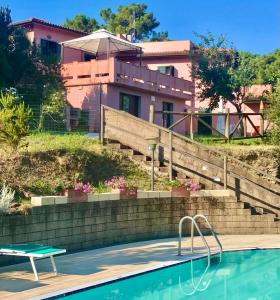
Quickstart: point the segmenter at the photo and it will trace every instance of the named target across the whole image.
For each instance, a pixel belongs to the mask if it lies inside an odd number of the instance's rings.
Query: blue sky
[[[203,33],[211,32],[217,35],[221,33],[225,34],[230,42],[236,47],[241,50],[262,54],[270,52],[280,47],[280,0],[174,0],[141,0],[148,5],[148,9],[153,12],[161,24],[158,29],[163,31],[167,30],[171,39],[190,39],[195,41],[195,37],[194,32]],[[60,24],[64,22],[65,18],[71,18],[79,13],[83,13],[89,16],[99,18],[99,10],[105,7],[109,7],[114,11],[120,4],[124,5],[139,1],[87,0],[30,0],[26,1],[22,0],[1,0],[0,5],[9,6],[12,10],[13,21],[17,21],[33,17],[40,18],[55,23]]]

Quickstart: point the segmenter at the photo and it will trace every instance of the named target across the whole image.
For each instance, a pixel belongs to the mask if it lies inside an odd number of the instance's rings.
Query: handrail
[[[193,291],[189,292],[189,293],[184,291],[183,284],[182,286],[181,276],[179,276],[179,285],[181,290],[186,296],[190,296],[195,294],[197,291],[202,292],[206,290],[209,286],[211,282],[212,279],[209,279],[207,283],[206,282],[205,287],[201,288],[201,289],[199,288],[201,283],[203,280],[210,266],[209,263],[206,267],[206,268],[203,273],[200,277],[200,278],[197,284],[195,284],[193,276],[193,260],[191,260],[191,272]]]
[[[182,217],[179,223],[179,229],[178,248],[178,254],[179,256],[183,254],[181,254],[182,240],[182,227],[185,220],[191,220],[192,224],[192,229],[194,224],[203,242],[208,254],[208,265],[210,265],[210,257],[211,253],[210,248],[205,238],[201,232],[198,225],[197,224],[193,218],[189,216]],[[191,251],[193,254],[193,230],[191,231],[192,235],[191,237],[192,239]]]
[[[188,142],[189,142],[200,147],[213,152],[219,155],[224,156],[228,156],[228,159],[233,161],[237,162],[240,167],[240,165],[248,169],[248,168],[251,170],[268,178],[279,183],[280,183],[280,179],[271,175],[266,172],[262,170],[258,170],[256,169],[252,166],[232,156],[229,157],[227,152],[221,151],[205,145],[205,144],[200,143],[189,138],[181,135],[173,131],[172,130],[173,135],[174,135],[187,141]],[[165,131],[169,132],[168,130]]]
[[[168,129],[155,124],[150,124],[150,125],[163,131],[167,133],[169,133],[172,131],[172,134],[190,143],[198,146],[212,152],[222,156],[226,156],[230,155],[224,151],[218,150],[214,148],[198,142],[180,134]],[[242,166],[266,177],[270,179],[279,183],[280,183],[280,179],[274,176],[273,176],[262,170],[258,170],[256,169],[252,166],[232,156],[229,157],[229,159],[238,163],[239,167],[240,165]],[[147,123],[147,121],[138,118],[128,113],[106,106],[102,105],[105,109],[117,112],[121,114],[125,114],[127,118],[128,117],[134,119],[138,121],[142,121],[143,123]]]
[[[227,159],[230,160],[234,161],[239,165],[237,166],[242,166],[248,170],[249,169],[269,179],[278,183],[280,183],[280,179],[277,178],[263,171],[255,169],[254,167],[243,162],[237,159],[232,156],[228,156],[228,153],[212,148],[209,147],[196,141],[192,140],[173,131],[169,130],[165,128],[162,128],[162,130],[166,132],[167,133],[171,131],[173,135],[178,137],[186,141],[205,149],[222,156],[223,157],[227,156]],[[217,165],[212,163],[207,162],[207,161],[190,154],[187,152],[176,150],[176,152],[183,154],[187,154],[189,155],[194,159],[198,161],[204,162],[205,164],[214,166],[218,168],[223,169],[223,167]],[[253,184],[261,186],[263,186],[258,183],[258,184],[251,180],[241,175],[235,173],[235,172],[228,170],[228,175],[229,175],[236,178],[241,178],[252,183]],[[143,137],[134,132],[133,135],[137,137],[141,138]],[[112,125],[109,126],[116,129],[119,129],[119,127]],[[124,131],[128,134],[131,133],[127,130],[122,130]],[[168,145],[160,143],[160,145],[167,147],[166,146]],[[160,127],[156,125],[153,125],[156,127]]]
[[[209,228],[217,243],[220,251],[220,260],[221,262],[222,253],[223,251],[222,246],[219,239],[218,238],[215,231],[213,229],[205,215],[199,214],[198,214],[193,217],[194,221],[198,218],[200,218],[204,219],[204,220],[208,226],[208,228]],[[193,224],[191,229],[192,231],[192,248],[193,246],[193,241],[194,229]]]
[[[128,113],[109,107],[102,105],[101,109],[104,115],[105,116],[105,111],[112,112],[124,117],[127,119],[132,120],[143,126],[149,126],[155,130],[157,130],[160,137],[164,133],[170,135],[194,146],[196,146],[203,151],[209,151],[210,156],[216,157],[219,161],[209,161],[203,160],[201,156],[197,156],[196,151],[192,152],[187,150],[182,152],[178,148],[173,150],[173,151],[190,156],[194,160],[199,161],[217,168],[221,170],[223,169],[223,161],[226,157],[227,161],[232,163],[224,170],[224,177],[229,176],[232,178],[236,178],[249,183],[253,185],[255,188],[265,190],[270,192],[276,196],[279,196],[280,179],[269,174],[263,170],[259,170],[248,164],[234,157],[225,151],[216,149],[210,146],[198,142],[168,129],[136,117]],[[121,128],[113,123],[107,121],[105,117],[102,117],[101,120],[101,141],[103,141],[105,132],[105,127],[112,128],[135,138],[138,138],[139,141],[143,139],[143,144],[145,138],[143,134],[132,131],[128,128]],[[170,144],[166,142],[162,143],[160,138],[159,145],[170,150]],[[267,181],[275,182],[275,187],[267,186]],[[235,166],[241,167],[241,171],[235,170]],[[243,171],[250,171],[247,176],[243,174]],[[264,181],[258,181],[259,177],[263,177]],[[272,207],[270,202],[265,203],[270,207]],[[273,209],[280,210],[273,206]],[[170,153],[170,151],[166,151],[166,153]],[[171,159],[171,167],[173,163]],[[265,199],[259,199],[262,201]]]
[[[202,116],[226,116],[227,114],[228,113],[220,112],[216,112],[218,113],[213,112],[209,113],[201,112],[183,112],[165,111],[155,111],[155,113],[162,114],[170,114],[175,115],[190,116],[192,115],[197,116],[195,115]],[[234,116],[258,116],[256,115],[262,116],[265,114],[263,113],[239,113],[231,112],[233,113],[229,113],[229,115]]]

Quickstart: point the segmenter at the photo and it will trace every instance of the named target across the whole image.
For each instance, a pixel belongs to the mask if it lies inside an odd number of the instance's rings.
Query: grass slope
[[[137,182],[138,187],[147,187],[149,183],[149,175],[130,161],[124,156],[113,152],[100,145],[99,141],[88,138],[80,134],[65,134],[61,135],[45,133],[41,134],[34,134],[27,139],[28,146],[22,149],[18,155],[14,156],[9,156],[4,150],[0,151],[0,182],[5,182],[10,186],[14,188],[21,194],[25,194],[29,191],[40,190],[42,194],[48,194],[53,193],[57,185],[73,183],[77,179],[85,182],[89,182],[96,187],[101,182],[114,176],[124,175],[132,182]]]

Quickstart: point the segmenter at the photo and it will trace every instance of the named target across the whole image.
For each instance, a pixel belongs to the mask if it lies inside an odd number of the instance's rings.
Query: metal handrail
[[[199,214],[198,214],[193,217],[194,221],[198,218],[200,218],[204,219],[204,220],[208,226],[209,230],[210,228],[211,233],[215,239],[218,245],[220,252],[220,262],[221,260],[223,249],[219,239],[218,238],[215,231],[214,231],[207,218],[206,217],[206,216]],[[194,229],[193,225],[192,223],[191,232],[192,230],[191,236],[192,234],[192,248],[193,246],[193,241],[194,231],[193,233]]]
[[[178,254],[179,256],[183,254],[181,254],[182,240],[182,227],[185,220],[190,220],[192,223],[192,229],[194,224],[203,242],[208,254],[208,265],[210,265],[210,259],[211,251],[209,246],[205,238],[201,232],[199,228],[199,227],[194,219],[195,218],[193,218],[189,216],[182,217],[179,223],[179,229],[178,248]],[[192,240],[191,251],[193,254],[193,229],[191,232],[192,236],[191,237]]]
[[[179,223],[179,228],[178,249],[178,255],[183,255],[181,254],[182,244],[182,227],[185,220],[190,220],[191,222],[191,251],[193,254],[194,244],[194,226],[202,239],[205,247],[207,249],[208,257],[208,265],[210,265],[210,262],[211,250],[209,245],[197,224],[196,219],[199,218],[203,218],[215,239],[218,245],[220,252],[219,250],[220,256],[220,261],[221,263],[223,249],[219,239],[218,238],[215,232],[209,222],[205,215],[198,214],[193,217],[188,216],[182,217]]]
[[[190,292],[185,292],[183,285],[182,286],[181,276],[179,276],[179,285],[181,290],[186,296],[190,296],[195,294],[197,291],[202,292],[206,290],[209,286],[211,282],[212,279],[209,279],[204,288],[200,288],[200,286],[210,266],[209,263],[206,267],[206,268],[203,273],[200,277],[200,278],[197,284],[196,285],[194,281],[193,268],[193,260],[191,260],[191,268],[192,286],[193,290]]]

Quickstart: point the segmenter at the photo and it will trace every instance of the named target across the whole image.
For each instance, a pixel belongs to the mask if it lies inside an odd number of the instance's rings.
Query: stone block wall
[[[235,197],[196,197],[192,196],[188,198],[154,198],[131,200],[107,200],[83,203],[52,205],[34,207],[28,215],[0,216],[0,244],[15,243],[36,243],[50,245],[67,249],[68,252],[90,249],[122,243],[161,238],[176,237],[178,233],[178,224],[181,217],[188,215],[202,214],[206,215],[216,231],[221,234],[246,234],[279,233],[278,222],[274,222],[273,215],[252,216],[250,209],[244,209],[244,204],[237,201]],[[1,256],[0,265],[13,263],[23,259],[6,256]],[[189,226],[186,226],[186,234],[189,233]]]

